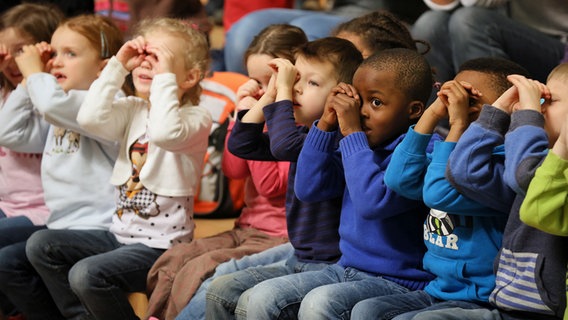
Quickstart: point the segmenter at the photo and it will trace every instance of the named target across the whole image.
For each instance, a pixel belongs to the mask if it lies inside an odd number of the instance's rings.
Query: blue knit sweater
[[[298,197],[305,201],[321,201],[343,195],[340,226],[340,247],[342,254],[338,264],[344,267],[351,267],[372,274],[379,275],[413,290],[422,288],[432,279],[432,275],[421,268],[425,247],[422,240],[422,222],[426,216],[427,210],[422,202],[405,198],[385,186],[383,179],[385,170],[390,161],[393,150],[402,139],[403,135],[373,150],[369,147],[367,139],[363,132],[356,132],[341,139],[338,149],[335,142],[340,134],[336,131],[332,132],[321,131],[314,125],[308,134],[298,162],[295,187]]]

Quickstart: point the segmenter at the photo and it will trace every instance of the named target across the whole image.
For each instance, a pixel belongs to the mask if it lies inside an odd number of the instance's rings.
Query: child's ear
[[[104,68],[107,64],[109,60],[108,57],[107,59],[103,59],[100,63],[99,67],[99,71],[97,73],[97,77],[101,75],[100,74]]]
[[[414,120],[415,120],[419,119],[424,112],[425,108],[425,106],[423,102],[419,101],[412,101],[409,105],[408,111],[409,113],[409,119]]]
[[[195,86],[201,79],[201,71],[195,68],[192,69],[191,69],[186,73],[186,77],[184,81],[180,83],[180,88],[187,90]]]

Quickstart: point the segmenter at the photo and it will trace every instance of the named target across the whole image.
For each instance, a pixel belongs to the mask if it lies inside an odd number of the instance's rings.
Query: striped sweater
[[[566,304],[566,295],[564,279],[568,258],[568,238],[551,235],[521,223],[519,212],[529,184],[536,170],[548,152],[548,139],[544,129],[544,119],[540,113],[529,110],[522,110],[514,112],[511,117],[499,109],[489,106],[484,106],[479,118],[469,127],[461,138],[450,158],[449,169],[454,179],[466,196],[478,201],[486,201],[490,203],[497,200],[496,196],[500,193],[503,205],[509,203],[505,187],[514,192],[515,196],[504,233],[502,248],[495,262],[496,276],[496,286],[490,297],[490,302],[504,312],[514,312],[528,318],[540,318],[545,315],[562,318]],[[505,158],[487,158],[489,144],[487,140],[494,140],[494,144],[500,143],[504,136]]]

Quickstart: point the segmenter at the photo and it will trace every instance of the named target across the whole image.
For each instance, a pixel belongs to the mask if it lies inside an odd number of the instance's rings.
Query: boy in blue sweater
[[[321,201],[339,196],[343,197],[339,230],[341,257],[338,262],[318,271],[304,272],[269,280],[254,287],[248,296],[247,315],[250,319],[334,319],[346,316],[358,301],[375,296],[402,293],[423,288],[433,277],[421,268],[424,251],[421,234],[421,224],[426,215],[426,208],[422,202],[405,198],[386,187],[383,180],[384,172],[391,159],[393,150],[403,138],[408,126],[416,122],[423,112],[432,88],[432,76],[429,65],[419,53],[406,49],[388,49],[371,56],[362,63],[353,77],[353,85],[341,84],[334,89],[327,99],[323,116],[310,129],[298,161],[295,188],[298,197],[305,201]]]
[[[360,52],[349,41],[337,38],[324,38],[310,42],[300,48],[297,54],[295,65],[284,59],[275,59],[270,62],[274,72],[267,91],[250,110],[240,112],[228,142],[229,150],[234,154],[245,159],[274,161],[278,160],[290,162],[290,167],[286,200],[286,217],[289,238],[295,254],[283,264],[250,268],[217,278],[211,284],[207,291],[206,317],[212,319],[226,319],[234,316],[246,317],[246,310],[239,307],[247,296],[244,292],[263,280],[306,270],[318,270],[335,261],[340,257],[338,232],[341,201],[339,196],[320,201],[305,202],[295,197],[294,180],[299,155],[308,131],[313,122],[321,116],[327,95],[340,82],[350,82],[362,59]],[[267,133],[262,133],[266,122]],[[267,254],[270,250],[262,253]]]
[[[484,106],[478,120],[468,128],[458,143],[449,160],[448,171],[452,183],[470,198],[494,205],[504,202],[510,202],[510,197],[501,197],[505,189],[514,196],[503,238],[502,247],[495,262],[496,276],[496,286],[488,300],[498,310],[461,310],[451,310],[459,319],[478,318],[483,313],[506,319],[559,319],[563,317],[566,305],[565,277],[568,258],[568,238],[545,233],[522,223],[519,216],[519,210],[534,173],[558,137],[563,121],[568,113],[568,104],[560,98],[566,90],[567,65],[560,65],[551,72],[545,85],[517,74],[507,77],[514,85],[493,104]],[[505,158],[492,156],[488,151],[492,145],[500,144],[505,141]],[[544,105],[539,102],[541,98],[545,99]]]
[[[424,289],[404,294],[373,298],[361,302],[353,308],[352,319],[366,319],[370,316],[381,319],[389,319],[400,314],[396,320],[409,319],[426,311],[456,307],[469,308],[480,308],[488,305],[489,295],[496,284],[492,263],[500,248],[503,231],[507,220],[508,208],[494,209],[461,195],[445,178],[446,164],[451,153],[460,137],[471,122],[477,118],[483,105],[492,103],[511,86],[507,78],[510,73],[528,74],[522,67],[511,61],[495,58],[480,58],[464,62],[454,80],[443,83],[436,100],[427,110],[415,126],[410,128],[402,143],[396,148],[385,176],[385,182],[390,188],[411,199],[422,199],[431,210],[424,224],[424,240],[427,250],[423,260],[424,268],[436,276]],[[437,136],[432,134],[438,122],[449,117],[450,129],[445,141],[436,141],[432,154],[426,152],[427,144]],[[503,155],[503,147],[494,150],[495,154]]]

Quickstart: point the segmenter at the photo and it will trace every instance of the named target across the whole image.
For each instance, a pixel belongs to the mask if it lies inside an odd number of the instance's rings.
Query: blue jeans
[[[26,251],[28,258],[44,281],[61,312],[68,319],[81,319],[89,316],[96,319],[138,319],[131,307],[127,297],[127,292],[134,292],[145,291],[147,274],[152,265],[164,250],[151,248],[141,244],[124,245],[118,242],[113,234],[107,231],[99,230],[43,230],[35,233],[28,241]]]
[[[472,302],[462,301],[448,301],[438,300],[422,290],[418,290],[403,294],[391,295],[373,298],[364,300],[356,304],[352,311],[351,316],[351,320],[359,320],[372,318],[382,320],[389,320],[395,318],[398,320],[414,319],[414,316],[426,314],[426,311],[437,310],[441,310],[459,307],[465,309],[480,309],[485,307]]]
[[[236,316],[239,319],[246,319],[247,315],[248,295],[252,287],[266,280],[287,275],[309,271],[320,270],[328,266],[328,264],[322,263],[310,263],[298,261],[295,255],[287,260],[285,264],[278,263],[266,266],[253,267],[230,274],[218,277],[211,282],[206,294],[206,319],[213,319],[217,320],[226,319],[232,319]]]
[[[345,268],[335,263],[322,270],[295,274],[269,280],[254,287],[248,295],[247,316],[251,319],[349,319],[351,310],[357,302],[371,297],[408,292],[408,289],[391,281],[349,267]]]
[[[494,309],[493,310],[481,308],[466,309],[468,308],[454,307],[456,308],[448,308],[437,310],[426,311],[417,314],[413,313],[413,317],[410,319],[416,320],[494,320],[515,319],[501,316],[498,310]],[[409,319],[410,318],[402,316],[393,318],[393,320]]]
[[[534,79],[545,82],[550,71],[560,62],[564,55],[564,44],[558,39],[550,36],[507,17],[500,10],[477,7],[462,7],[453,12],[449,18],[444,14],[427,12],[414,23],[412,35],[416,38],[428,41],[435,50],[427,57],[432,65],[440,74],[440,81],[446,81],[452,79],[462,63],[474,58],[490,56],[510,59],[527,69]],[[446,63],[451,60],[451,64]]]
[[[347,20],[347,17],[325,13],[305,10],[274,8],[268,9],[256,10],[244,16],[234,23],[228,31],[225,40],[225,66],[227,71],[240,72],[238,73],[247,74],[244,62],[244,54],[250,44],[256,35],[265,28],[272,24],[288,24],[296,26],[305,31],[309,41],[324,37],[329,36],[333,28],[340,23]]]
[[[285,265],[285,262],[294,255],[294,248],[290,243],[286,243],[255,254],[247,256],[240,259],[232,259],[217,266],[213,275],[203,282],[190,301],[187,306],[183,308],[176,318],[176,320],[190,320],[205,319],[206,293],[212,281],[218,277],[239,271],[251,267]]]
[[[27,320],[61,320],[65,319],[59,311],[41,278],[27,258],[25,248],[27,243],[24,241],[0,248],[0,289],[10,300],[15,306],[17,310],[25,315]]]
[[[35,226],[26,216],[7,217],[0,209],[0,278],[4,279],[0,285],[0,309],[4,315],[11,315],[18,312],[14,304],[15,303],[21,306],[25,303],[23,300],[28,301],[29,292],[23,293],[21,296],[16,293],[11,292],[11,289],[25,289],[12,281],[15,274],[24,271],[17,268],[22,265],[26,269],[29,264],[25,255],[25,242],[33,232],[47,228],[44,226]],[[20,244],[10,248],[10,246],[19,243]],[[12,297],[9,300],[8,296]],[[1,249],[6,248],[6,250]]]

